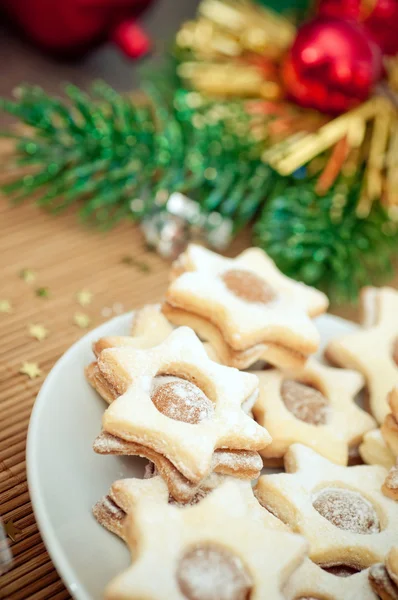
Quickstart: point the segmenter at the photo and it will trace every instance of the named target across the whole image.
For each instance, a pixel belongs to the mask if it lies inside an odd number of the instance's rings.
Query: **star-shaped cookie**
[[[328,304],[326,296],[318,291],[286,277],[278,270],[273,262],[261,249],[251,248],[234,259],[225,258],[199,246],[191,245],[173,270],[176,276],[167,290],[165,302],[162,309],[171,322],[177,325],[187,325],[193,328],[201,338],[210,342],[223,363],[240,368],[247,368],[260,358],[278,366],[298,366],[304,363],[308,355],[316,351],[319,343],[319,334],[309,318],[325,311]]]
[[[125,522],[125,538],[133,553],[133,563],[126,571],[112,581],[105,592],[105,600],[142,600],[184,600],[192,598],[242,599],[250,595],[251,600],[263,600],[268,597],[274,600],[283,600],[282,588],[287,579],[301,563],[307,550],[307,544],[301,536],[268,527],[267,523],[268,517],[263,515],[259,507],[253,508],[254,498],[248,499],[248,489],[231,480],[225,482],[197,504],[182,509],[169,504],[167,488],[159,477],[151,480],[138,482],[138,493],[133,492],[133,507]]]
[[[103,349],[117,347],[150,348],[162,342],[173,331],[173,327],[160,311],[160,305],[147,305],[135,312],[133,319],[130,336],[109,336],[101,338],[93,343],[93,351],[97,358]],[[93,361],[85,370],[86,377],[89,382],[103,398],[109,403],[115,399],[119,394],[112,387],[102,375],[97,365],[97,361]]]
[[[199,481],[210,472],[214,450],[220,448],[257,451],[270,443],[269,433],[244,413],[241,405],[257,390],[258,382],[255,375],[219,365],[209,359],[203,346],[191,329],[179,327],[163,343],[153,348],[142,350],[128,347],[104,349],[101,353],[97,362],[101,374],[120,396],[110,404],[103,417],[103,427],[104,431],[125,440],[147,446],[167,457],[180,472],[191,481]]]
[[[286,473],[260,476],[256,491],[260,503],[296,531],[304,535],[310,543],[310,558],[322,566],[346,565],[359,569],[366,568],[376,562],[382,561],[397,539],[398,504],[382,495],[381,486],[388,472],[382,467],[365,465],[349,467],[337,465],[327,460],[306,446],[296,444],[291,446],[285,456]]]
[[[372,587],[375,592],[381,600],[398,600],[398,545],[391,549],[384,563],[379,563],[372,566],[369,570],[369,580]]]
[[[284,592],[287,600],[294,600],[306,598],[316,599],[320,598],[330,600],[378,600],[378,596],[373,591],[369,581],[369,569],[364,570],[350,574],[350,570],[346,568],[342,567],[341,574],[333,574],[338,567],[328,570],[320,567],[309,559],[305,559],[302,565],[294,572],[284,589]]]
[[[149,479],[139,480],[133,478],[116,481],[110,488],[107,495],[95,504],[93,508],[93,513],[97,521],[104,527],[121,538],[125,540],[125,525],[127,514],[131,512],[138,493],[150,493],[153,488],[167,490],[166,484],[163,478],[155,474],[148,483]],[[199,490],[195,497],[190,500],[188,504],[195,504],[202,500],[217,487],[229,479],[236,482],[246,499],[248,506],[252,506],[252,515],[257,514],[259,518],[268,528],[288,532],[289,528],[267,510],[259,505],[253,494],[251,483],[238,480],[233,480],[227,476],[217,476],[211,475],[212,481],[208,488]],[[188,503],[178,503],[169,495],[168,502],[183,507]],[[159,479],[162,483],[154,481]]]
[[[391,390],[388,396],[387,402],[391,412],[388,413],[381,427],[381,432],[384,440],[394,456],[398,458],[398,385]]]
[[[290,445],[294,443],[303,443],[335,463],[347,465],[349,449],[357,446],[366,432],[376,427],[374,419],[367,413],[359,408],[355,401],[355,397],[364,385],[363,377],[358,372],[333,368],[321,364],[315,358],[310,358],[304,367],[299,369],[280,370],[272,369],[255,372],[259,379],[259,394],[253,410],[256,420],[269,431],[273,441],[260,452],[267,459],[282,459]]]
[[[160,310],[160,305],[147,305],[135,312],[133,319],[130,336],[110,336],[104,337],[93,344],[93,351],[97,357],[104,348],[129,346],[143,349],[150,348],[157,345],[166,339],[174,329]]]
[[[362,291],[361,299],[363,314],[363,329],[357,332],[345,335],[330,342],[327,348],[326,355],[333,362],[341,366],[355,369],[361,372],[366,379],[369,397],[369,408],[379,424],[383,422],[389,411],[387,396],[394,385],[398,385],[398,291],[391,288],[366,288]]]
[[[392,466],[382,486],[382,491],[384,495],[390,498],[395,501],[398,501],[398,457],[394,466]]]
[[[157,471],[167,484],[171,496],[177,501],[184,503],[191,501],[200,490],[207,490],[213,488],[215,479],[228,475],[243,479],[252,480],[258,477],[263,466],[261,458],[257,452],[242,450],[218,449],[213,452],[210,473],[197,482],[193,482],[182,475],[169,459],[165,456],[144,445],[126,441],[103,431],[95,440],[93,446],[94,451],[100,454],[106,454],[125,456],[139,456],[147,459],[155,465]]]

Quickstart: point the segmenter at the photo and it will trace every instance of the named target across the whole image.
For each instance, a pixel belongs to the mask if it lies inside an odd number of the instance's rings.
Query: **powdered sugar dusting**
[[[338,528],[360,534],[371,534],[380,532],[380,526],[378,517],[371,503],[359,493],[347,489],[339,488],[325,488],[316,494],[313,500],[313,505],[317,512]]]
[[[386,479],[385,483],[386,487],[390,489],[398,492],[398,459],[396,465],[391,468]]]
[[[256,451],[234,450],[225,450],[219,449],[214,453],[213,460],[213,468],[219,467],[223,467],[231,471],[238,472],[257,471],[261,471],[263,464],[260,456]]]
[[[188,381],[178,377],[170,376],[158,376],[153,381],[153,385],[151,393],[151,398],[157,409],[168,417],[172,419],[192,424],[196,424],[206,419],[211,418],[214,413],[214,407],[211,401],[198,386]]]
[[[250,271],[241,269],[230,269],[223,273],[221,278],[229,291],[239,298],[247,302],[266,304],[274,300],[276,296],[276,294],[272,287],[264,280],[254,273]]]
[[[369,574],[369,580],[374,590],[380,597],[395,600],[398,598],[398,588],[390,577],[386,568],[382,563],[378,563],[370,567]]]
[[[177,578],[181,591],[188,600],[247,600],[252,586],[252,580],[239,557],[224,549],[213,544],[204,546],[200,546],[187,551],[180,561],[177,572]]]
[[[125,451],[126,442],[123,440],[106,432],[102,432],[94,441],[93,446],[94,451],[100,454],[117,454]]]
[[[320,425],[326,423],[329,410],[328,401],[321,392],[310,386],[293,380],[285,380],[282,385],[281,390],[282,398],[288,410],[298,419],[307,423],[315,425]]]

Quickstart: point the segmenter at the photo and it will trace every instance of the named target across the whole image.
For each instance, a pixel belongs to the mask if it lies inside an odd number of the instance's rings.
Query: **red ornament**
[[[110,39],[114,41],[127,56],[136,58],[148,52],[150,45],[149,39],[138,26],[136,22],[137,16],[151,0],[0,0],[0,6],[33,42],[45,50],[64,55],[76,55],[96,44]]]
[[[349,19],[361,22],[382,50],[383,54],[392,55],[398,53],[398,0],[320,0],[318,10],[320,15]]]
[[[288,94],[300,105],[315,108],[324,112],[337,113],[345,111],[368,97],[374,85],[379,79],[382,73],[381,52],[359,24],[334,18],[319,17],[300,28],[292,48],[283,68],[283,77]]]

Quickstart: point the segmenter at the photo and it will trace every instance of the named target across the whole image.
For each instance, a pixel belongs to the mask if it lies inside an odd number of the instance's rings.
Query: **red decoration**
[[[70,55],[75,55],[86,50],[94,44],[111,39],[130,57],[136,58],[148,52],[150,45],[149,40],[136,23],[136,16],[143,10],[150,0],[0,0],[0,6],[34,43],[48,51]]]
[[[384,54],[393,55],[398,53],[398,0],[320,0],[318,11],[320,15],[349,19],[361,22],[379,46]]]
[[[359,24],[334,18],[319,17],[300,28],[290,53],[283,67],[283,77],[289,95],[298,103],[304,106],[315,108],[324,112],[336,113],[345,111],[368,97],[374,85],[382,74],[381,52]]]

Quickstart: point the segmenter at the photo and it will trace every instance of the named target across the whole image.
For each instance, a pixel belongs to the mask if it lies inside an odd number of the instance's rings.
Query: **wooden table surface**
[[[1,283],[0,300],[10,300],[13,312],[0,314],[1,345],[0,352],[0,515],[5,523],[12,520],[20,532],[11,546],[14,559],[13,568],[0,578],[0,599],[65,600],[69,595],[56,572],[41,540],[30,505],[25,466],[25,441],[32,405],[45,376],[62,353],[85,332],[73,323],[75,312],[85,312],[91,319],[91,327],[95,327],[115,312],[126,311],[148,302],[158,301],[164,292],[167,280],[168,262],[145,249],[140,231],[130,224],[124,224],[106,235],[86,229],[77,222],[74,210],[57,218],[50,216],[29,202],[12,208],[4,196],[0,201],[0,263]],[[112,48],[100,49],[79,64],[58,64],[40,55],[10,35],[0,32],[0,54],[3,58],[0,93],[8,95],[13,87],[23,80],[40,84],[54,92],[62,79],[86,86],[92,78],[103,77],[119,89],[131,89],[134,84],[135,67],[125,62]],[[154,7],[145,19],[149,32],[158,39],[168,39],[183,18],[194,14],[196,1],[181,0],[172,3],[165,0]],[[32,380],[18,371],[24,361],[36,362],[42,371],[42,376]],[[48,338],[40,342],[28,336],[28,326],[39,323],[49,330]],[[93,292],[93,302],[84,309],[77,304],[76,293],[83,288]],[[233,255],[249,245],[249,234],[245,231],[232,245],[228,253]],[[143,272],[139,267],[123,264],[121,258],[130,255],[149,266],[149,272]],[[357,319],[356,307],[340,307],[332,311],[348,318]],[[32,269],[36,274],[35,282],[27,283],[18,276],[23,269]],[[37,297],[37,287],[48,287],[49,298]]]

